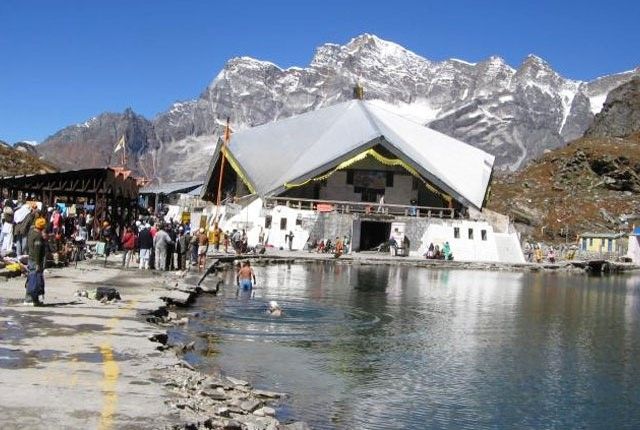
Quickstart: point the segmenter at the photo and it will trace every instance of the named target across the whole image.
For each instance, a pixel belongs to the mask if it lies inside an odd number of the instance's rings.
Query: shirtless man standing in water
[[[249,261],[244,261],[237,273],[237,286],[245,290],[250,290],[256,283],[256,279],[255,274],[253,270],[250,265]]]

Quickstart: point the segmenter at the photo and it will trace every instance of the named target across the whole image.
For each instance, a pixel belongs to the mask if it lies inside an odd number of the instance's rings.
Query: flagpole
[[[230,128],[229,124],[231,119],[228,116],[227,118],[225,130],[223,142],[221,149],[221,163],[217,194],[216,205],[216,214],[214,219],[217,218],[220,205],[221,201],[222,183],[225,163],[226,153],[226,148],[228,144],[230,137]]]

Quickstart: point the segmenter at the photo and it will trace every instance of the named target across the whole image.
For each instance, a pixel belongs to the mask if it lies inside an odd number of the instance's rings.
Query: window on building
[[[266,215],[265,220],[265,226],[263,226],[267,229],[270,229],[272,224],[272,216],[270,215]]]
[[[472,240],[474,238],[473,229],[474,228],[469,228],[468,231],[468,238]]]
[[[487,231],[483,229],[482,231],[481,229],[481,240],[486,241],[487,239]]]
[[[459,227],[454,227],[454,238],[458,239],[459,237],[460,239],[460,231]]]
[[[608,239],[608,252],[612,252],[613,248],[613,241],[612,239]]]
[[[280,230],[286,230],[287,226],[287,218],[281,218],[280,221]]]
[[[387,172],[386,175],[386,187],[393,187],[394,185],[394,172]]]
[[[593,244],[593,238],[589,238],[589,246],[592,246]]]
[[[349,185],[353,185],[354,181],[354,174],[353,170],[347,170],[346,175],[346,183]]]

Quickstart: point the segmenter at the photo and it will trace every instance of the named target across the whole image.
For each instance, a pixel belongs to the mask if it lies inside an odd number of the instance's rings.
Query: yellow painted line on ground
[[[114,358],[113,350],[111,344],[107,341],[100,346],[103,362],[103,378],[102,383],[103,403],[100,420],[98,428],[101,430],[110,430],[113,426],[113,420],[118,401],[117,388],[118,377],[120,373],[118,364]],[[109,337],[112,331],[116,328],[120,320],[120,316],[115,316],[108,321],[107,325],[109,328]],[[137,301],[132,301],[124,307],[118,310],[118,315],[134,308]]]
[[[116,410],[117,402],[117,396],[116,387],[119,374],[119,367],[114,359],[112,347],[109,343],[105,343],[100,346],[100,350],[103,358],[103,379],[102,384],[103,400],[103,404],[99,426],[99,429],[104,430],[111,429],[113,422],[113,416]]]

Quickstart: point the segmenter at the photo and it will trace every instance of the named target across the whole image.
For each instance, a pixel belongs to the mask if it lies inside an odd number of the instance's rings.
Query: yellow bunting
[[[338,170],[346,169],[355,163],[364,159],[368,156],[372,157],[382,164],[389,166],[399,166],[407,170],[410,174],[419,179],[424,183],[425,187],[435,194],[440,195],[443,199],[449,203],[452,201],[452,197],[440,191],[425,180],[420,175],[415,169],[400,159],[394,158],[388,158],[383,156],[372,148],[371,148],[339,164],[332,170],[320,176],[308,179],[300,183],[285,183],[284,187],[288,189],[303,186],[313,181],[314,182],[325,180]]]
[[[252,195],[256,193],[256,192],[250,181],[246,178],[239,166],[238,162],[233,156],[228,148],[226,148],[225,153],[226,158],[229,163],[233,169],[247,187]]]

